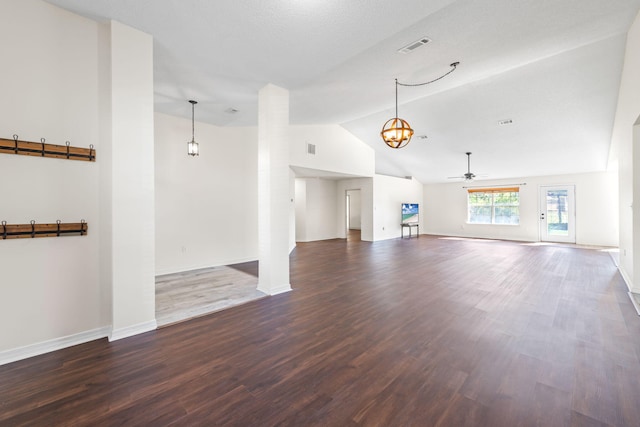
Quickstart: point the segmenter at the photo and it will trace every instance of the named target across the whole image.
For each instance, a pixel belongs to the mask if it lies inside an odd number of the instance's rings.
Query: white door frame
[[[540,241],[553,242],[576,243],[575,222],[576,222],[575,205],[575,184],[569,184],[567,185],[539,186],[539,210],[540,232]],[[547,191],[567,190],[567,207],[566,211],[567,225],[567,235],[549,234],[547,220],[548,213],[547,204]]]
[[[348,235],[350,227],[350,208],[351,210],[350,201],[350,196],[348,193],[349,189],[345,191],[346,196],[345,201],[345,208],[346,206],[345,212],[346,216],[345,221],[346,227],[345,232],[348,237]]]
[[[358,196],[362,194],[362,188],[347,188],[344,193],[345,195],[345,211],[344,209],[345,217],[345,237],[348,237],[352,226],[351,222],[350,215],[354,213],[353,208],[351,205],[351,199],[350,192],[358,192]],[[360,203],[359,212],[356,213],[362,218],[362,203]]]

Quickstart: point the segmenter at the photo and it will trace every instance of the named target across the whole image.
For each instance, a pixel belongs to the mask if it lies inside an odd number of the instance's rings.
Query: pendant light
[[[195,141],[194,134],[194,107],[196,103],[197,105],[197,101],[193,100],[189,100],[188,102],[191,103],[192,107],[192,139],[188,144],[188,155],[191,156],[199,156],[199,144]]]
[[[421,86],[429,84],[439,80],[443,78],[454,71],[459,64],[459,62],[455,62],[449,65],[453,68],[445,74],[433,80],[427,82],[415,84],[409,84],[401,83],[395,78],[395,117],[388,120],[383,126],[381,133],[381,135],[386,145],[392,148],[396,149],[405,147],[410,141],[414,133],[413,130],[406,120],[398,117],[398,85],[403,86]]]
[[[381,133],[382,138],[387,145],[392,148],[401,148],[405,146],[409,143],[414,132],[407,121],[398,117],[398,80],[395,78],[395,117],[388,120],[383,126]]]

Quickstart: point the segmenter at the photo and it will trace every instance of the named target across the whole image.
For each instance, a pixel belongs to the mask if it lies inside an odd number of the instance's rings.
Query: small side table
[[[401,225],[401,238],[404,238],[404,230],[405,228],[409,228],[409,238],[413,237],[412,236],[412,227],[416,227],[417,230],[416,237],[419,238],[419,224],[417,223],[404,223],[402,224]]]

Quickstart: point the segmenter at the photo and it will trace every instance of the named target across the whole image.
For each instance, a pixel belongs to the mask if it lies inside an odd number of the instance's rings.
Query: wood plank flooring
[[[377,243],[337,240],[300,244],[291,256],[291,292],[267,298],[112,343],[100,340],[0,367],[0,425],[77,425],[391,426],[640,426],[640,321],[609,255],[601,251],[549,246],[532,247],[512,242],[449,240],[424,235],[417,239],[396,239]]]
[[[255,270],[257,262],[239,264],[232,266],[222,266],[164,275],[156,277],[156,321],[159,326],[164,326],[245,303],[266,296],[263,292],[257,290],[258,280],[257,275],[242,270]]]

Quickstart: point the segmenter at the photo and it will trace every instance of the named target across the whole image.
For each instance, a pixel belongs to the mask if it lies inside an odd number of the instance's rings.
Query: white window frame
[[[506,188],[476,188],[467,190],[467,223],[475,225],[509,225],[511,226],[520,224],[520,194],[519,187],[510,187]],[[471,217],[471,210],[472,206],[470,203],[470,196],[475,193],[487,193],[491,195],[491,205],[475,205],[480,206],[489,207],[491,212],[491,222],[472,222]],[[496,216],[495,213],[496,207],[503,208],[517,208],[518,212],[518,223],[496,223],[495,220]],[[500,193],[517,193],[518,197],[518,203],[513,205],[495,205],[495,195]]]

